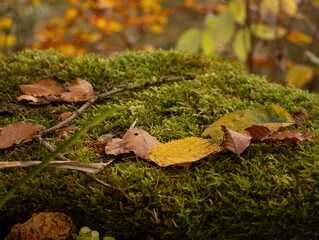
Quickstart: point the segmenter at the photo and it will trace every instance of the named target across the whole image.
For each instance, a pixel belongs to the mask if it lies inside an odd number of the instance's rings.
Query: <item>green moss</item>
[[[78,226],[88,226],[99,231],[102,235],[113,236],[117,239],[144,239],[149,236],[165,239],[317,239],[319,219],[319,147],[317,138],[313,141],[295,145],[253,144],[238,158],[234,154],[224,153],[206,158],[196,163],[191,168],[169,167],[164,169],[138,158],[119,157],[101,173],[97,174],[98,178],[123,190],[133,201],[128,200],[118,191],[106,188],[93,182],[77,171],[47,168],[22,187],[0,212],[0,233],[4,236],[15,223],[25,221],[33,211],[61,211],[70,215]],[[0,127],[16,122],[33,119],[47,128],[56,124],[61,113],[78,109],[79,105],[63,104],[34,107],[18,105],[15,100],[20,94],[18,84],[35,82],[43,78],[52,78],[65,85],[78,77],[91,81],[96,91],[106,91],[117,87],[165,78],[191,74],[196,76],[196,80],[154,86],[131,92],[125,92],[99,102],[95,107],[87,110],[73,122],[80,127],[95,116],[113,106],[122,106],[121,110],[93,129],[70,147],[64,154],[71,159],[86,162],[100,162],[100,157],[84,147],[84,143],[105,133],[125,132],[135,119],[139,116],[139,125],[163,142],[184,137],[201,135],[201,125],[211,123],[228,113],[236,110],[272,104],[277,104],[292,113],[303,108],[310,116],[299,130],[312,132],[319,136],[319,96],[301,90],[268,83],[265,79],[247,73],[239,66],[230,64],[217,59],[210,59],[199,56],[185,56],[172,51],[140,52],[128,52],[111,58],[89,55],[81,58],[62,55],[53,51],[26,51],[0,60],[0,101],[3,108],[12,110],[13,115],[0,115]],[[0,150],[0,160],[7,161],[42,160],[48,153],[34,141],[19,147]],[[0,197],[4,195],[30,169],[8,169],[0,171]],[[52,135],[47,140],[56,146],[62,143]],[[103,160],[108,161],[112,156],[105,156]]]

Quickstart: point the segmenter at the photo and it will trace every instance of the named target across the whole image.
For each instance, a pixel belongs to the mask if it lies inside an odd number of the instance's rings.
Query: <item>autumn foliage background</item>
[[[0,5],[0,56],[6,55],[26,49],[54,49],[68,55],[83,55],[91,52],[111,56],[118,52],[125,51],[130,49],[151,51],[159,48],[168,49],[175,48],[179,50],[191,53],[201,52],[206,55],[216,54],[233,61],[243,62],[250,72],[263,75],[267,75],[269,80],[318,92],[319,57],[319,18],[318,14],[319,6],[319,0],[231,0],[227,1],[215,0],[179,0],[175,1],[159,0],[55,0],[48,1],[34,0],[1,0]]]

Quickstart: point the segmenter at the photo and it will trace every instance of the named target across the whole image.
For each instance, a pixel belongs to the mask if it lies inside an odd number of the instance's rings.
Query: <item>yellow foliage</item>
[[[10,18],[4,18],[0,19],[0,29],[7,28],[9,28],[12,24],[12,19]]]
[[[187,138],[178,140],[159,145],[153,148],[149,156],[151,160],[158,164],[159,166],[164,167],[171,165],[181,164],[185,163],[194,162],[206,157],[211,154],[217,149],[218,145],[213,143],[208,139],[204,139],[195,137],[189,137]]]
[[[0,46],[13,46],[11,45],[15,44],[16,40],[14,36],[9,34],[10,35],[6,34],[0,32]]]
[[[288,71],[286,77],[286,81],[288,85],[293,86],[300,88],[301,87],[305,84],[312,81],[313,77],[313,72],[311,68],[306,66],[300,65],[294,67]]]

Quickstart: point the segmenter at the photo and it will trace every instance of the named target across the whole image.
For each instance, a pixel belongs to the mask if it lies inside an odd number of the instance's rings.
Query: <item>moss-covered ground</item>
[[[71,216],[78,227],[87,226],[98,231],[103,235],[112,236],[118,239],[146,239],[148,235],[158,239],[317,239],[319,234],[319,138],[293,146],[276,144],[252,144],[239,158],[229,152],[204,158],[188,168],[176,167],[161,168],[154,164],[128,155],[118,157],[96,177],[123,190],[133,201],[128,200],[118,191],[107,188],[92,181],[77,171],[47,168],[17,191],[13,198],[0,211],[0,238],[5,236],[14,223],[26,221],[34,211],[61,211]],[[268,83],[265,79],[247,74],[242,67],[216,59],[197,56],[185,56],[171,51],[141,52],[130,52],[110,58],[92,55],[81,57],[65,56],[53,51],[25,51],[0,60],[0,98],[1,108],[0,127],[19,121],[35,121],[48,128],[59,122],[60,113],[77,110],[81,105],[58,104],[35,107],[20,105],[14,100],[21,94],[18,84],[32,83],[44,78],[51,78],[65,85],[79,77],[92,83],[96,91],[102,92],[126,85],[133,85],[147,81],[191,74],[196,76],[196,80],[165,84],[122,93],[100,102],[86,111],[74,122],[80,127],[99,113],[115,106],[120,106],[121,110],[77,140],[64,154],[73,160],[88,162],[101,162],[100,158],[83,143],[106,133],[125,132],[138,116],[139,126],[163,142],[190,136],[200,136],[203,125],[211,123],[230,112],[237,110],[273,104],[279,105],[291,113],[304,109],[310,116],[298,129],[302,132],[307,131],[319,135],[319,97],[301,90]],[[35,141],[22,146],[0,150],[0,161],[42,160],[49,154]],[[0,171],[0,198],[15,184],[31,169],[6,169]],[[57,147],[62,142],[51,135],[47,140]],[[113,156],[104,156],[104,161],[110,160]]]

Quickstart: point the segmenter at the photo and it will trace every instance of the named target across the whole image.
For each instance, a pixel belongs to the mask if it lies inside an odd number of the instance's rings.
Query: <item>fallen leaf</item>
[[[59,120],[64,121],[73,115],[73,112],[68,112],[70,111],[62,113],[59,117]]]
[[[202,137],[211,137],[211,141],[217,144],[222,143],[224,133],[220,130],[222,125],[226,126],[228,129],[239,132],[243,132],[247,128],[253,125],[259,124],[263,124],[269,128],[276,129],[294,124],[294,120],[288,112],[282,108],[275,105],[271,105],[264,108],[248,109],[236,111],[229,114],[221,118],[212,124],[203,132]]]
[[[150,160],[156,163],[161,167],[166,167],[172,165],[194,162],[206,157],[214,152],[218,148],[219,144],[215,144],[209,139],[204,139],[196,137],[190,137],[178,140],[159,145],[153,148],[153,149],[149,155]]]
[[[16,146],[21,145],[26,142],[31,141],[36,134],[41,128],[42,126],[39,124],[35,123],[31,123],[17,122],[18,123],[11,124],[4,127],[1,132],[0,137],[0,149],[8,148],[15,145]]]
[[[89,100],[95,96],[94,89],[93,91],[93,86],[88,82],[85,80],[78,78],[76,80],[67,87],[65,88],[69,90],[69,92],[65,92],[61,93],[61,97],[63,101],[76,103],[85,102]]]
[[[62,139],[66,137],[68,135],[70,135],[75,132],[78,131],[79,128],[75,125],[72,125],[68,126],[64,128],[56,130],[55,132],[58,137]]]
[[[141,128],[136,127],[132,129],[128,131],[127,131],[123,138],[123,145],[125,148],[130,150],[134,152],[136,156],[140,157],[144,159],[149,160],[149,154],[154,147],[161,144],[157,139]]]
[[[144,159],[149,160],[149,154],[154,147],[160,144],[160,143],[156,138],[152,136],[144,130],[140,128],[136,127],[134,127],[126,132],[122,139],[118,138],[110,139],[105,148],[105,153],[110,154],[116,155],[124,153],[128,153],[132,151],[136,154],[135,155]]]
[[[96,153],[101,154],[105,153],[105,148],[109,140],[92,140],[94,141],[90,141],[86,143],[86,147],[91,148],[92,151]]]
[[[7,236],[6,240],[44,240],[48,239],[57,240],[62,240],[66,239],[70,237],[73,231],[73,223],[71,218],[65,214],[57,212],[43,212],[41,213],[37,213],[33,214],[31,218],[27,221],[22,224],[17,224],[13,226],[11,231],[9,235]]]
[[[76,170],[87,172],[95,174],[103,170],[104,168],[107,164],[105,163],[88,163],[73,161],[52,161],[46,166],[56,168],[60,168]],[[21,167],[30,167],[38,165],[42,162],[40,161],[11,161],[9,162],[0,162],[0,169],[10,168]]]
[[[310,133],[305,133],[303,134],[296,131],[287,130],[282,132],[276,133],[266,138],[262,139],[262,142],[279,142],[286,141],[301,142],[306,140],[311,141],[315,137],[314,134]]]
[[[272,134],[273,132],[266,126],[259,124],[261,125],[253,125],[245,129],[249,133],[252,138],[252,141],[260,141],[265,138]]]
[[[304,121],[308,116],[308,115],[305,111],[301,110],[292,114],[292,118],[296,121],[295,122],[300,124],[304,122]]]
[[[24,94],[26,95],[30,95],[36,97],[40,97],[52,95],[56,95],[61,93],[64,92],[60,84],[55,81],[51,79],[43,79],[36,83],[30,84],[19,85],[19,87]]]
[[[118,155],[120,154],[132,152],[130,150],[125,148],[123,144],[123,139],[117,138],[113,138],[115,139],[108,140],[106,147],[105,145],[105,150],[106,154]]]
[[[231,151],[237,155],[238,156],[250,145],[251,141],[251,137],[246,136],[245,134],[236,132],[229,129],[225,126],[222,125],[222,131],[225,133],[223,142],[221,146],[222,149],[226,149]]]

